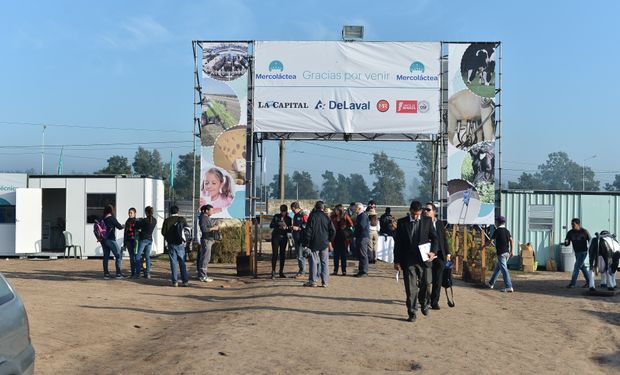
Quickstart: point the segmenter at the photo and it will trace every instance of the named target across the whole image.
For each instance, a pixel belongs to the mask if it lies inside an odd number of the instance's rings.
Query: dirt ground
[[[101,260],[0,260],[0,268],[21,295],[28,310],[32,338],[36,351],[36,374],[43,374],[376,374],[380,373],[477,374],[617,374],[620,369],[620,297],[589,297],[583,289],[565,289],[569,273],[513,274],[515,293],[509,294],[481,288],[455,280],[456,307],[448,309],[442,292],[441,309],[419,317],[416,323],[407,323],[403,283],[396,283],[391,264],[371,265],[369,278],[332,276],[328,288],[305,288],[295,279],[236,278],[234,265],[211,265],[212,284],[192,280],[189,288],[169,287],[169,265],[165,257],[154,263],[153,280],[102,280]],[[295,260],[289,260],[286,271],[291,275],[296,271]],[[349,261],[349,272],[354,271],[354,263]],[[265,261],[260,270],[269,270]],[[195,267],[190,267],[190,275],[195,275]]]

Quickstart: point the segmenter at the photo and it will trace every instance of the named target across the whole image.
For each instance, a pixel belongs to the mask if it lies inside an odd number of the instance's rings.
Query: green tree
[[[433,146],[432,142],[421,142],[416,145],[417,161],[419,168],[418,174],[420,178],[418,188],[418,195],[416,198],[422,202],[426,202],[432,200],[433,169]]]
[[[285,193],[284,195],[286,199],[290,199],[296,197],[296,187],[291,178],[287,173],[284,176]],[[275,174],[273,177],[273,181],[268,186],[269,191],[269,195],[271,198],[278,199],[280,198],[280,194],[279,175]]]
[[[150,176],[158,178],[163,178],[167,177],[168,172],[164,172],[169,168],[165,168],[163,162],[162,164],[161,156],[158,150],[149,151],[141,147],[139,147],[134,157],[134,161],[132,164],[134,170],[136,174]]]
[[[600,181],[594,179],[595,174],[590,167],[585,167],[573,161],[569,158],[567,153],[559,151],[548,155],[548,159],[545,163],[538,166],[538,171],[532,174],[524,173],[520,176],[517,183],[509,183],[509,188],[526,189],[570,190],[576,190],[597,191],[600,189]]]
[[[324,201],[329,203],[333,203],[337,202],[338,181],[336,179],[333,172],[326,170],[321,176],[323,180],[321,192],[321,197]]]
[[[94,173],[96,174],[131,174],[131,168],[126,157],[116,155],[107,159],[108,166]]]
[[[177,199],[186,200],[192,200],[192,185],[194,169],[193,167],[194,163],[194,153],[190,151],[190,153],[178,156],[179,161],[176,164],[174,184],[175,195]],[[200,184],[200,159],[199,157],[195,159],[196,172],[197,172],[196,176],[195,187],[196,196],[199,196],[200,192],[199,188]]]
[[[351,174],[348,179],[349,187],[349,197],[350,201],[360,202],[365,203],[371,198],[371,192],[364,179],[362,175],[358,174]],[[347,200],[343,201],[347,203]]]
[[[315,189],[312,177],[309,172],[305,171],[295,171],[291,179],[292,183],[292,189],[294,192],[291,197],[302,199],[314,199],[319,197],[319,192]],[[287,191],[288,189],[284,190]]]
[[[337,204],[342,203],[340,204],[345,204],[349,203],[352,199],[351,198],[351,190],[352,186],[350,177],[347,177],[341,174],[338,174],[337,183],[337,188],[335,198],[332,203]],[[368,189],[364,182],[362,177],[363,189],[369,190]]]
[[[617,174],[616,173],[614,182],[610,183],[606,183],[604,188],[605,188],[606,191],[620,191],[620,174]]]
[[[373,189],[372,193],[373,197],[378,203],[388,205],[399,205],[404,203],[403,192],[406,185],[405,180],[404,173],[395,161],[390,158],[383,152],[373,154],[373,162],[369,165],[370,173],[377,177],[373,185]]]

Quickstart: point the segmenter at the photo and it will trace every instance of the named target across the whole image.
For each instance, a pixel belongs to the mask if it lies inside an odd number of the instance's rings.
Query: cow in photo
[[[598,232],[592,240],[589,248],[590,282],[589,286],[591,291],[595,291],[595,283],[594,279],[595,271],[601,274],[601,280],[600,285],[602,288],[607,287],[608,290],[613,291],[616,287],[616,281],[615,274],[618,268],[618,264],[620,260],[620,245],[614,236],[605,230]]]

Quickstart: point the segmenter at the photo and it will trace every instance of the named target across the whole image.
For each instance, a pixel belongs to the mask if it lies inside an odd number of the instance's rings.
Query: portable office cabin
[[[582,226],[589,231],[592,236],[597,232],[607,230],[620,236],[620,193],[608,192],[545,191],[541,190],[502,190],[501,195],[501,214],[507,218],[507,228],[511,231],[516,247],[520,243],[530,242],[536,250],[536,256],[539,265],[544,266],[549,257],[554,259],[559,266],[561,262],[561,245],[569,228],[572,218],[580,218]]]
[[[66,230],[72,234],[74,244],[82,246],[84,256],[103,256],[102,248],[93,235],[93,220],[101,217],[105,205],[111,204],[115,207],[117,219],[122,223],[126,220],[129,207],[136,207],[138,217],[144,216],[144,207],[152,206],[158,223],[153,235],[153,253],[163,253],[163,238],[160,233],[161,225],[164,219],[164,189],[163,180],[140,176],[86,175],[62,175],[56,176],[35,175],[27,177],[27,187],[15,186],[13,206],[14,218],[12,223],[0,224],[0,233],[5,234],[0,239],[0,255],[42,254],[64,252],[64,239],[62,231]],[[117,241],[122,244],[123,235],[122,231],[116,230]],[[6,175],[1,173],[0,181]]]

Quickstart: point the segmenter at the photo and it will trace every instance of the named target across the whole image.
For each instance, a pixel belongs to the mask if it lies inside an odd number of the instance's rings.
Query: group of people
[[[153,209],[150,205],[145,208],[145,217],[138,219],[136,215],[136,209],[132,207],[128,211],[128,218],[123,226],[116,218],[113,205],[107,205],[104,209],[102,220],[106,228],[104,237],[100,241],[103,251],[103,265],[104,279],[111,279],[108,267],[110,252],[115,257],[116,280],[126,278],[121,269],[122,259],[122,250],[116,240],[115,229],[124,230],[123,246],[129,254],[131,273],[131,278],[138,279],[142,276],[150,280],[151,261],[150,257],[153,239],[153,232],[157,225],[157,220],[153,214]],[[197,259],[197,279],[203,282],[209,282],[214,281],[207,274],[213,244],[220,237],[219,232],[220,228],[217,222],[211,217],[216,210],[212,205],[206,204],[201,207],[197,220],[198,229],[194,232],[197,237],[183,235],[183,231],[188,231],[189,227],[185,218],[179,214],[179,208],[175,206],[170,207],[170,216],[163,221],[161,232],[166,242],[170,263],[172,286],[179,287],[179,273],[181,286],[189,286],[189,277],[185,261],[186,247],[193,239],[201,244]],[[142,258],[144,254],[144,269]]]
[[[103,265],[104,279],[111,279],[108,267],[111,252],[115,259],[116,280],[126,278],[121,269],[122,257],[122,250],[116,241],[115,229],[124,229],[123,245],[127,250],[130,258],[131,278],[138,279],[143,272],[143,277],[149,279],[150,277],[151,261],[150,257],[153,239],[153,232],[157,225],[157,221],[153,214],[153,209],[150,205],[145,208],[145,217],[139,219],[136,217],[137,211],[133,207],[128,210],[128,218],[123,226],[116,218],[113,205],[106,205],[103,212],[103,222],[106,228],[104,237],[100,241],[103,252]],[[143,270],[142,266],[142,255],[144,254],[145,266]]]
[[[293,214],[291,218],[287,205],[281,205],[278,213],[274,215],[270,224],[272,251],[272,278],[287,278],[284,269],[289,232],[292,237],[299,267],[295,279],[306,278],[306,262],[308,262],[308,286],[318,286],[319,273],[321,277],[321,286],[328,287],[328,278],[327,257],[329,252],[333,250],[334,264],[333,275],[337,275],[340,269],[343,276],[347,275],[347,257],[353,255],[359,259],[358,272],[353,276],[362,277],[368,275],[368,264],[376,261],[379,234],[391,235],[393,230],[391,211],[388,207],[385,214],[377,218],[375,201],[370,201],[366,208],[360,202],[352,202],[346,210],[342,204],[337,205],[332,209],[325,206],[324,202],[318,200],[309,215],[302,211],[299,202],[294,202],[290,205]],[[276,270],[278,258],[280,262],[277,275]]]

